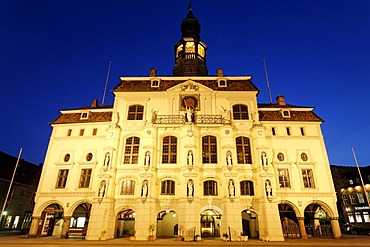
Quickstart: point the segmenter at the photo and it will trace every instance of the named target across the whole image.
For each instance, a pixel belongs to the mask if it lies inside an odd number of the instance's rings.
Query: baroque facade
[[[213,237],[241,240],[245,236],[270,241],[282,241],[288,237],[302,237],[324,235],[340,237],[335,193],[320,124],[324,121],[313,112],[313,108],[287,104],[283,96],[277,96],[277,103],[263,104],[257,102],[258,89],[251,80],[252,76],[227,76],[218,68],[215,75],[209,75],[206,64],[207,46],[200,38],[200,24],[190,7],[188,14],[181,24],[182,38],[174,45],[175,63],[172,76],[158,76],[156,69],[151,69],[149,76],[133,77],[120,77],[120,81],[113,91],[115,103],[111,106],[99,106],[95,100],[91,106],[61,111],[60,116],[50,124],[53,129],[37,194],[30,236],[57,235],[63,237],[78,235],[86,236],[87,240],[101,240],[127,236],[137,240],[144,240],[162,237],[179,236],[185,240],[190,240]]]

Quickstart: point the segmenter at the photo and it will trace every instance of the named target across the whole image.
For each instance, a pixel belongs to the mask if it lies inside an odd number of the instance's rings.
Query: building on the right
[[[370,206],[367,198],[370,198],[370,166],[364,167],[360,167],[361,178],[357,167],[341,166],[331,165],[331,169],[334,183],[338,199],[337,203],[341,226],[344,233],[363,234],[369,234],[370,230]],[[362,184],[361,176],[363,180]]]

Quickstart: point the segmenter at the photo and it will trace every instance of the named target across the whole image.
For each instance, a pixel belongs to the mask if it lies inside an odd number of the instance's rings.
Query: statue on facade
[[[145,199],[148,195],[148,188],[149,190],[148,185],[148,180],[144,180],[142,184],[141,195],[141,197],[145,197]]]
[[[234,182],[231,178],[228,183],[228,193],[230,197],[234,197],[235,195],[235,189]]]
[[[155,123],[157,118],[157,111],[156,110],[152,110],[152,123]]]
[[[187,122],[191,123],[192,121],[192,119],[193,111],[191,107],[187,107],[186,110],[186,116]]]
[[[187,183],[187,196],[189,197],[193,197],[194,195],[194,184],[193,180],[189,179]]]
[[[272,197],[272,189],[270,180],[266,180],[265,182],[265,186],[266,196],[268,197]]]
[[[194,159],[193,153],[190,149],[188,152],[187,159],[187,165],[191,165],[192,167]]]
[[[268,166],[268,161],[267,157],[266,152],[262,152],[261,155],[261,162],[262,166]]]
[[[144,162],[144,166],[149,167],[150,165],[150,159],[151,161],[150,153],[148,150],[145,154]]]
[[[98,193],[98,197],[104,197],[106,189],[106,181],[104,180],[102,180],[99,187]]]
[[[103,165],[104,170],[106,171],[108,168],[110,164],[110,152],[107,152],[105,155]]]
[[[233,165],[232,164],[232,156],[230,151],[227,151],[226,156],[226,162],[227,166]]]

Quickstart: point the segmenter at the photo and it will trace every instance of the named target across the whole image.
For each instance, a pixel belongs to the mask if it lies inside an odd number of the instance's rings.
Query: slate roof
[[[86,119],[81,119],[81,113],[68,113],[62,114],[56,119],[49,124],[57,124],[74,123],[78,123],[97,122],[110,122],[112,119],[112,112],[90,112],[88,118]]]
[[[267,104],[261,103],[263,104],[258,104],[259,114],[259,120],[262,121],[292,121],[311,122],[309,121],[316,122],[323,122],[324,120],[322,119],[311,110],[310,111],[304,110],[299,110],[299,108],[313,108],[311,107],[297,106],[288,104],[284,105],[274,104]],[[274,110],[260,110],[264,108],[272,108],[289,109],[296,108],[296,109],[288,111],[290,112],[290,117],[283,117],[281,111]]]
[[[113,92],[133,92],[156,91],[165,91],[175,86],[188,80],[185,76],[184,79],[178,80],[161,80],[159,87],[151,87],[151,80],[131,80],[133,81],[127,80],[122,80],[113,90]],[[243,80],[239,79],[237,80],[227,79],[227,87],[218,87],[218,83],[217,80],[198,80],[188,79],[203,85],[213,90],[220,91],[259,91],[259,89],[255,86],[251,80]]]

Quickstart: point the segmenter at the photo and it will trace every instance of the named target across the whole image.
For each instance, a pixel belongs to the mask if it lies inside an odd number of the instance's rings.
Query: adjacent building
[[[1,220],[0,230],[3,231],[18,230],[22,230],[22,233],[27,233],[30,227],[32,213],[34,205],[34,199],[42,169],[41,166],[35,165],[20,158],[17,169],[15,170],[17,162],[17,157],[15,157],[0,151],[0,191],[2,191],[0,198],[0,204],[2,209],[4,205],[4,211]],[[9,189],[13,175],[14,174],[13,184]],[[5,202],[8,193],[8,197],[6,203]]]
[[[366,232],[370,233],[370,206],[369,202],[370,194],[370,166],[364,167],[360,167],[360,174],[357,167],[339,166],[331,165],[333,179],[337,193],[338,201],[338,210],[342,224],[350,224],[355,225],[358,230],[356,231]]]
[[[313,107],[293,105],[286,102],[283,96],[278,96],[276,103],[258,103],[257,97],[259,90],[252,81],[252,76],[228,76],[219,68],[214,75],[209,75],[206,63],[207,45],[200,37],[200,24],[190,7],[188,14],[181,24],[181,37],[174,47],[175,62],[172,76],[157,75],[157,69],[150,69],[147,76],[122,76],[113,91],[115,104],[101,107],[96,100],[89,106],[61,111],[59,117],[50,123],[53,129],[36,198],[36,204],[30,233],[31,237],[53,235],[64,237],[75,235],[86,236],[86,240],[102,240],[126,236],[138,240],[150,240],[162,237],[179,236],[186,240],[191,240],[211,237],[241,240],[245,236],[270,241],[281,241],[289,237],[325,236],[340,237],[335,191],[320,125],[324,121],[313,112]]]

